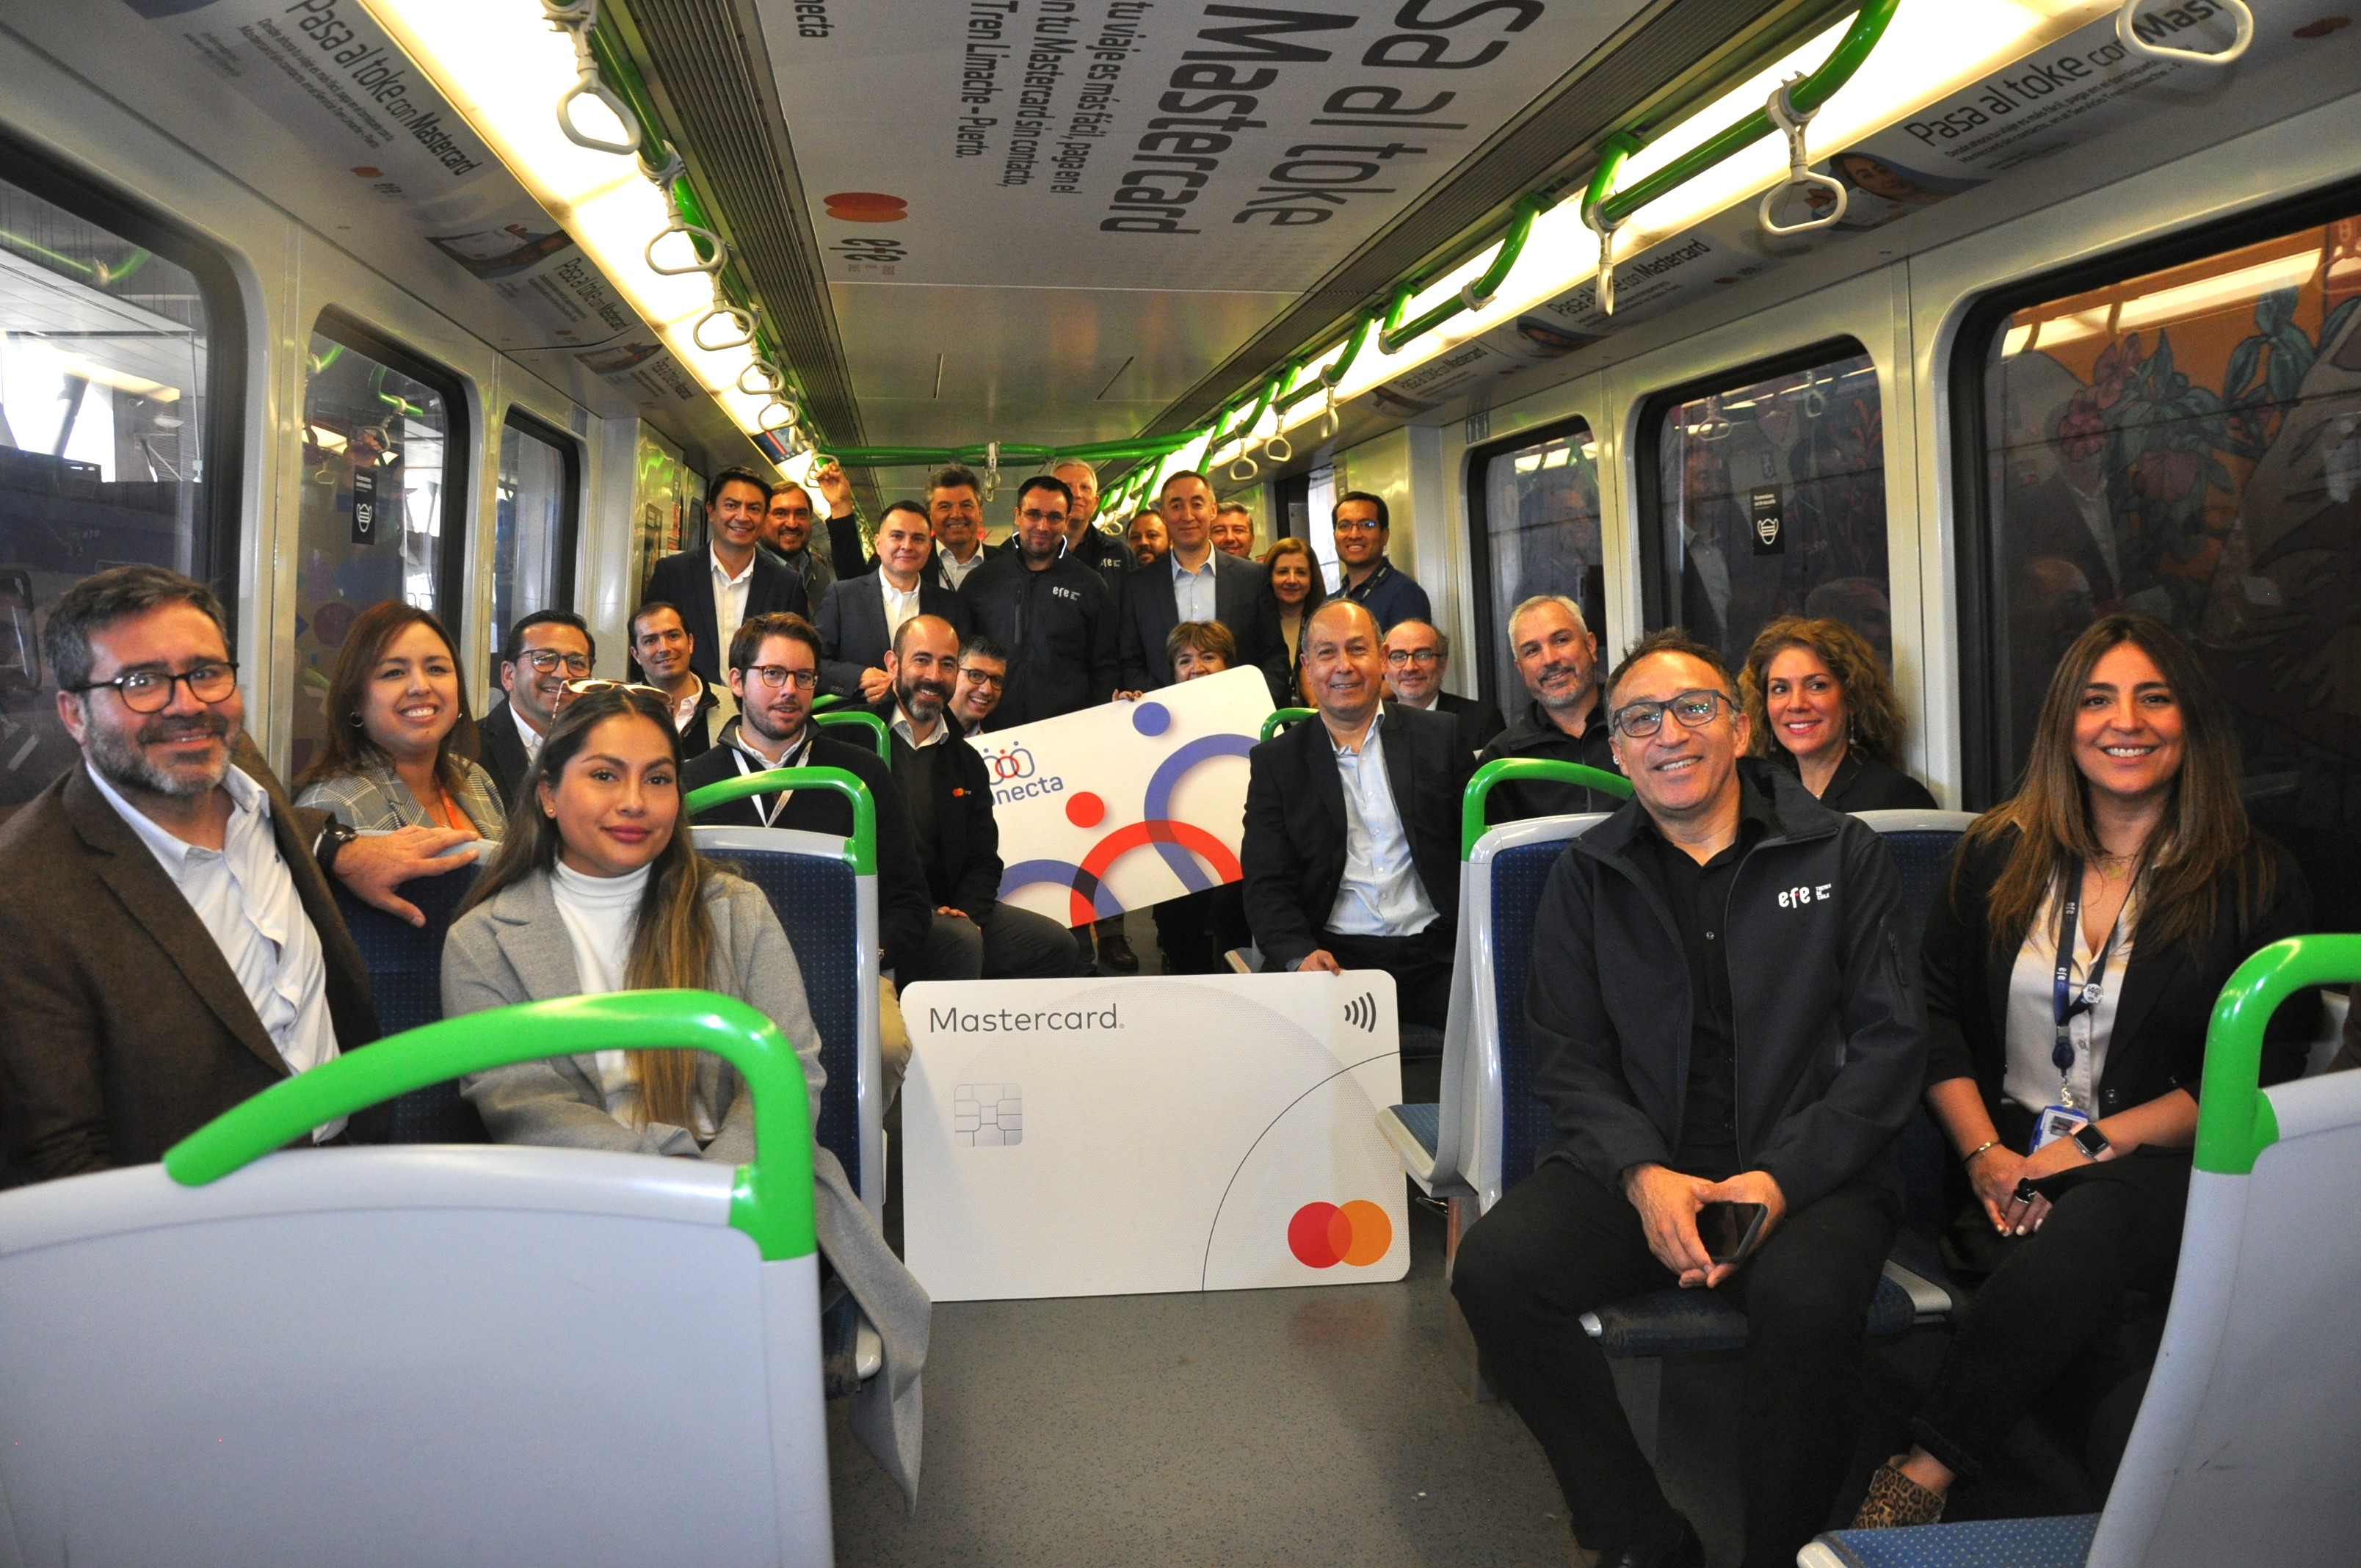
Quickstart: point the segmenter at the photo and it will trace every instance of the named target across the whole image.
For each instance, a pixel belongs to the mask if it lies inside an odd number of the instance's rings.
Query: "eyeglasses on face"
[[[236,666],[235,662],[203,663],[179,674],[157,670],[135,671],[106,681],[93,682],[73,688],[82,694],[103,688],[113,688],[125,707],[134,713],[155,713],[170,706],[176,685],[186,682],[193,699],[209,706],[225,701],[236,688]]]
[[[1387,651],[1388,664],[1396,666],[1412,663],[1423,666],[1430,666],[1440,663],[1442,656],[1439,650],[1429,648],[1415,649],[1395,649]]]
[[[520,655],[520,661],[530,664],[533,669],[543,674],[554,673],[563,666],[570,675],[587,675],[593,665],[588,653],[572,653],[552,649],[527,649]]]
[[[1719,710],[1732,700],[1724,694],[1705,688],[1681,692],[1664,701],[1638,701],[1625,705],[1612,715],[1612,728],[1626,738],[1640,739],[1654,735],[1660,729],[1665,711],[1670,710],[1685,729],[1700,729],[1712,721]]]
[[[960,676],[976,685],[995,690],[1005,689],[1006,679],[1005,674],[991,674],[972,667],[963,667],[959,672]]]
[[[773,690],[783,689],[791,679],[799,690],[808,692],[816,688],[819,677],[816,670],[797,670],[775,664],[746,666],[744,675],[757,679],[764,686]]]

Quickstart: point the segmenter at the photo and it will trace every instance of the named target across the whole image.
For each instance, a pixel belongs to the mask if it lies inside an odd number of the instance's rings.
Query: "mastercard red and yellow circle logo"
[[[1296,1258],[1310,1268],[1323,1269],[1342,1264],[1364,1267],[1382,1260],[1390,1246],[1394,1233],[1389,1217],[1378,1205],[1366,1201],[1351,1201],[1340,1206],[1324,1202],[1307,1203],[1294,1213],[1288,1227],[1288,1246]]]

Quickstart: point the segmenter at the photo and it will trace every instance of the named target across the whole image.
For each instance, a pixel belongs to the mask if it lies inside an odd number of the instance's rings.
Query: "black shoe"
[[[1686,1518],[1678,1516],[1678,1535],[1668,1546],[1660,1540],[1645,1541],[1598,1555],[1595,1568],[1704,1568],[1705,1557],[1702,1542]]]
[[[1140,969],[1139,960],[1123,934],[1115,934],[1099,942],[1098,957],[1101,963],[1117,974],[1137,974]]]

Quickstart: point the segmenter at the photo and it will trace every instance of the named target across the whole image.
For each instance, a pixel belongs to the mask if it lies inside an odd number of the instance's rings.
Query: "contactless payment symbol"
[[[1310,1267],[1323,1270],[1341,1263],[1358,1267],[1376,1264],[1387,1255],[1393,1238],[1392,1223],[1382,1208],[1370,1201],[1356,1200],[1340,1206],[1324,1202],[1309,1203],[1297,1210],[1288,1225],[1288,1245],[1298,1261]]]
[[[1366,1032],[1374,1032],[1378,1022],[1378,1011],[1373,993],[1363,992],[1345,1004],[1345,1020]]]

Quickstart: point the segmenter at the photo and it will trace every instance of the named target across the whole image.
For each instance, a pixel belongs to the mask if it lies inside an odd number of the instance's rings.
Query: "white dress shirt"
[[[340,1055],[325,992],[324,951],[277,845],[266,791],[234,765],[223,779],[233,804],[222,850],[214,850],[183,841],[129,804],[96,769],[86,770],[101,793],[155,857],[217,945],[290,1072],[302,1073]],[[345,1117],[313,1129],[314,1141],[334,1137],[345,1128]]]
[[[1334,755],[1343,789],[1346,820],[1346,861],[1342,882],[1327,921],[1327,929],[1347,935],[1409,937],[1423,929],[1440,915],[1419,880],[1410,843],[1392,795],[1386,769],[1381,733],[1384,713],[1380,707],[1356,753],[1336,745]]]
[[[529,762],[536,759],[544,736],[532,727],[519,709],[511,696],[509,707],[510,714],[524,748]]]
[[[960,589],[970,576],[985,563],[986,555],[983,546],[980,543],[964,564],[960,562],[947,550],[938,550],[937,554],[945,581],[954,590]]]
[[[2119,916],[2098,1003],[2067,1021],[2067,1034],[2075,1047],[2075,1062],[2062,1078],[2052,1058],[2056,1036],[2054,992],[2059,905],[2054,888],[2036,913],[2012,969],[2005,1004],[2005,1060],[2003,1091],[2005,1097],[2035,1113],[2061,1102],[2061,1088],[2070,1090],[2074,1107],[2087,1114],[2096,1113],[2098,1083],[2102,1078],[2135,936],[2136,892],[2127,899]],[[2069,983],[2078,989],[2089,981],[2096,949],[2079,929],[2073,936]]]
[[[933,729],[925,740],[916,738],[913,722],[906,710],[897,704],[894,718],[888,728],[914,750],[944,743],[949,739],[953,727],[947,712],[938,718]]]
[[[1221,553],[1211,550],[1200,567],[1192,572],[1182,566],[1177,550],[1169,555],[1174,589],[1176,612],[1180,622],[1209,622],[1216,620],[1215,562]]]
[[[920,598],[924,576],[906,592],[896,589],[881,567],[875,576],[882,593],[888,647],[905,623],[920,613]]]
[[[751,579],[761,553],[759,549],[751,552],[745,567],[734,576],[730,575],[717,554],[708,549],[716,620],[719,645],[713,654],[720,664],[727,664],[730,646],[736,630],[745,618],[751,588]]]

